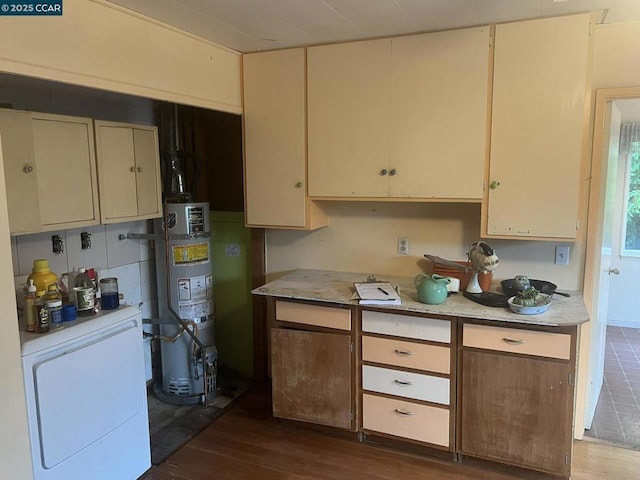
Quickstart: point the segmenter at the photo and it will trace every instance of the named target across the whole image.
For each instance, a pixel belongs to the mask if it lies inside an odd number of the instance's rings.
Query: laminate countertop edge
[[[577,291],[569,291],[570,297],[553,296],[551,306],[546,312],[534,315],[515,314],[508,308],[484,306],[465,298],[461,292],[450,295],[444,303],[437,305],[424,304],[418,301],[413,277],[408,277],[389,275],[375,275],[379,281],[390,282],[398,287],[402,301],[401,305],[359,305],[357,300],[353,299],[354,283],[366,281],[369,273],[342,272],[325,270],[299,269],[253,290],[252,294],[279,298],[322,302],[343,305],[358,305],[363,308],[381,308],[399,313],[406,312],[451,316],[518,324],[557,327],[578,325],[590,321],[581,293]]]

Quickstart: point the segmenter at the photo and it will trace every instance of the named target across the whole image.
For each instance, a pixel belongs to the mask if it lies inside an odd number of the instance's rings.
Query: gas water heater
[[[180,202],[172,203],[166,202],[164,222],[156,221],[156,232],[161,233],[156,241],[156,267],[157,271],[162,384],[156,383],[155,392],[162,401],[175,404],[193,404],[202,402],[206,396],[215,394],[217,390],[217,350],[215,346],[212,249],[210,231],[209,203]]]

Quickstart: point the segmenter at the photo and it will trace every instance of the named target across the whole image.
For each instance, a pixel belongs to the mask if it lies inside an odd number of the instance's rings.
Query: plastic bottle
[[[36,312],[36,333],[44,333],[48,332],[50,328],[49,319],[49,314],[46,305],[45,298],[46,290],[39,290],[36,294],[35,306]]]
[[[35,306],[36,298],[37,298],[36,294],[37,290],[35,285],[33,279],[31,279],[24,295],[24,313],[26,328],[27,332],[35,332],[37,323],[37,314]]]
[[[33,261],[32,273],[27,278],[27,283],[33,280],[36,287],[37,291],[44,290],[46,291],[48,286],[52,283],[56,283],[58,279],[57,275],[53,272],[50,269],[48,260],[44,259],[37,259]]]
[[[92,282],[87,273],[85,268],[80,268],[78,274],[75,278],[74,285],[74,297],[78,316],[92,316],[95,312],[95,293]]]

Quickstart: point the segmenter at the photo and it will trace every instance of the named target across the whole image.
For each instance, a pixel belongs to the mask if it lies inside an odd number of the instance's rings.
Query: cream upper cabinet
[[[324,197],[387,197],[389,192],[390,165],[389,161],[390,141],[391,39],[378,40],[329,45],[308,48],[308,145],[309,167],[309,195]]]
[[[390,197],[421,197],[481,201],[488,130],[487,118],[490,57],[490,26],[467,29],[392,38],[391,143],[390,165],[397,173],[390,181]]]
[[[582,183],[581,167],[585,152],[588,105],[590,53],[590,14],[496,25],[490,160],[488,182],[483,209],[483,236],[498,237],[552,239],[574,239],[576,235],[579,195]]]
[[[311,196],[357,198],[406,198],[471,201],[481,201],[487,138],[487,121],[490,51],[490,27],[477,28],[308,48],[309,192]]]
[[[95,121],[97,159],[99,174],[100,200],[102,224],[162,217],[162,197],[158,146],[157,127],[100,121]]]
[[[246,222],[248,226],[311,229],[326,226],[326,215],[307,197],[306,152],[306,122],[305,49],[299,48],[243,55],[244,120],[244,146],[245,154],[244,169]]]
[[[18,111],[2,110],[0,114],[0,140],[2,144],[10,230],[12,234],[23,234],[95,225],[99,223],[99,217],[92,119]]]

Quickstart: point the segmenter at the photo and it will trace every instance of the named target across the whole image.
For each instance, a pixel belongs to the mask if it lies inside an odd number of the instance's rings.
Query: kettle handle
[[[414,282],[416,289],[421,284],[423,279],[427,278],[431,278],[426,274],[424,273],[420,273],[414,278]]]

